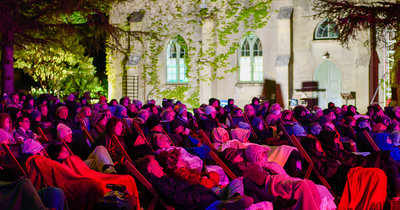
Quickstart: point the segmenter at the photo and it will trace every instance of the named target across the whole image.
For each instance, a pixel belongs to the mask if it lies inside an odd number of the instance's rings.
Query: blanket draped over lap
[[[66,159],[63,164],[52,160],[42,156],[31,156],[26,161],[24,165],[28,174],[28,176],[37,190],[47,187],[58,187],[63,190],[67,199],[70,209],[83,210],[90,209],[94,209],[97,203],[98,198],[102,198],[106,192],[111,190],[106,188],[106,184],[121,184],[126,186],[131,195],[138,197],[138,193],[134,179],[130,176],[126,175],[111,175],[99,173],[88,168],[80,158],[76,156],[72,156]]]
[[[382,210],[387,196],[387,178],[385,174],[381,169],[377,168],[365,168],[358,167],[351,169],[348,173],[348,178],[342,196],[339,206],[338,210],[345,210],[349,209],[360,210],[367,210],[371,209]]]

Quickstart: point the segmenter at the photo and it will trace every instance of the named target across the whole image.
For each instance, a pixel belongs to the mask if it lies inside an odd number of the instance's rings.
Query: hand
[[[182,134],[185,135],[189,135],[190,133],[190,131],[187,127],[183,132],[182,130]]]

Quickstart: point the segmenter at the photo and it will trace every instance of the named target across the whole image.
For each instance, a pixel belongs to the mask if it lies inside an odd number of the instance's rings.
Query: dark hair
[[[11,100],[13,96],[16,95],[19,97],[19,94],[14,92],[14,94],[13,92],[10,96],[10,98]]]
[[[63,145],[61,144],[55,144],[57,143],[48,145],[47,150],[47,152],[49,156],[52,160],[54,160],[58,161],[58,157],[62,149]]]
[[[147,171],[148,166],[151,161],[152,160],[154,159],[155,161],[155,157],[152,155],[147,155],[142,158],[141,158],[136,161],[135,162],[137,170],[143,175],[145,176],[148,175],[148,169]]]
[[[4,128],[4,123],[6,119],[9,119],[10,123],[10,127],[8,131],[6,132],[9,132],[11,135],[12,129],[13,131],[12,126],[12,120],[9,114],[5,113],[0,113],[0,129],[4,129],[5,127]]]
[[[22,122],[25,118],[29,120],[30,119],[26,116],[22,116],[18,117],[18,118],[16,122],[16,128],[22,127],[20,126],[20,122]]]
[[[157,157],[157,159],[160,164],[164,169],[167,172],[172,170],[177,169],[177,165],[180,155],[180,149],[174,148],[174,149],[167,151],[162,151]]]
[[[114,130],[118,122],[121,122],[122,124],[122,120],[116,117],[112,117],[107,123],[105,130],[106,134],[110,136],[113,134],[114,134]]]
[[[218,107],[220,105],[220,101],[218,99],[214,98],[210,98],[209,101],[209,105],[211,105],[216,101],[218,101]]]
[[[346,117],[346,118],[344,122],[345,125],[349,125],[351,121],[354,121],[352,120],[356,121],[354,117],[350,116]]]
[[[38,111],[41,111],[43,107],[47,107],[48,106],[44,104],[40,104],[38,107]]]

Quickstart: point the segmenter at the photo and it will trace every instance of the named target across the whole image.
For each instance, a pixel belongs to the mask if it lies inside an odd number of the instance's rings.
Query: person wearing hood
[[[228,98],[228,103],[227,103],[229,107],[230,111],[231,110],[234,108],[235,104],[234,103],[234,99],[230,98],[229,100]]]
[[[355,106],[351,105],[347,106],[347,111],[345,115],[343,117],[345,118],[349,116],[352,116],[353,117],[358,114],[356,110],[357,110]]]
[[[259,111],[260,109],[260,99],[256,97],[253,97],[252,100],[251,106],[253,106],[255,110],[255,113]]]
[[[100,104],[96,103],[92,105],[92,111],[93,115],[94,113],[98,113],[100,110]]]
[[[299,105],[295,107],[293,111],[294,114],[293,115],[296,120],[297,121],[302,124],[310,124],[312,120],[308,114],[307,110],[304,106],[300,105]]]
[[[180,104],[178,108],[174,119],[171,124],[171,129],[174,130],[180,126],[183,126],[183,130],[189,129],[190,131],[197,132],[196,121],[193,117],[193,116],[188,114],[186,106],[184,104]]]
[[[400,147],[399,149],[400,143],[400,131],[394,130],[391,134],[387,133],[377,133],[379,134],[375,137],[375,141],[377,145],[381,151],[391,151],[390,154],[390,155],[395,161],[400,162]]]
[[[356,135],[358,140],[357,143],[357,145],[360,151],[374,152],[373,151],[373,149],[371,145],[363,133],[364,129],[365,130],[368,132],[372,131],[372,129],[369,120],[365,118],[361,117],[356,120],[357,131]]]
[[[127,108],[124,106],[120,105],[116,105],[115,115],[114,116],[120,119],[126,118],[127,116]]]
[[[269,113],[269,109],[268,111],[269,105],[270,105],[268,101],[264,101],[262,104],[261,108],[260,109],[257,113],[257,116],[263,119],[265,119]]]
[[[281,106],[277,103],[275,103],[271,105],[271,113],[266,117],[265,122],[268,127],[273,126],[277,126],[278,119],[280,119],[282,114],[281,113]]]
[[[271,131],[264,128],[264,123],[262,119],[258,117],[254,117],[251,121],[251,125],[258,138],[259,139],[252,139],[250,140],[254,143],[266,143],[266,140],[269,138],[273,138],[273,135]]]
[[[320,122],[315,122],[311,124],[310,127],[310,133],[314,136],[320,135],[318,134],[323,130],[319,123]]]
[[[91,116],[92,127],[90,131],[94,139],[102,133],[103,133],[107,124],[109,118],[106,116],[109,115],[111,119],[111,113],[109,110],[105,110],[107,111],[100,113],[96,113],[92,115]]]
[[[349,137],[347,137],[341,136],[337,129],[333,123],[331,117],[328,115],[324,115],[320,117],[319,122],[323,130],[332,131],[333,131],[339,134],[340,138],[340,141],[347,150],[351,150],[352,152],[356,152],[358,151],[357,148],[356,144],[355,144],[353,139],[349,139]],[[330,113],[332,113],[331,111]]]
[[[296,122],[297,122],[295,118],[293,117],[293,113],[289,110],[286,110],[282,111],[282,117],[281,115],[282,122],[286,125],[293,125],[295,121]]]
[[[336,116],[336,119],[342,121],[344,120],[342,110],[340,107],[336,107],[333,109]]]
[[[139,100],[134,100],[133,102],[139,111],[142,107],[142,102]]]
[[[297,123],[294,123],[293,127],[292,128],[293,135],[295,135],[297,137],[303,137],[307,136],[307,133],[302,126]]]
[[[243,152],[240,150],[229,148],[222,152],[221,159],[232,171],[236,176],[240,177],[242,176],[246,179],[252,182],[266,192],[270,193],[275,196],[280,196],[286,199],[297,199],[297,203],[293,209],[320,209],[321,198],[315,184],[309,180],[294,180],[286,175],[280,175],[276,172],[272,170],[267,171],[258,164],[249,162],[243,159]]]

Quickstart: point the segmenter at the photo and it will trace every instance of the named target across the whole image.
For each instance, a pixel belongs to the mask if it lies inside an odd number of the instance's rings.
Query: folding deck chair
[[[42,141],[50,141],[54,140],[55,136],[57,135],[56,133],[56,129],[54,128],[44,129],[44,130],[39,127],[38,126],[37,130],[39,134],[42,138]]]
[[[376,143],[375,142],[366,130],[364,130],[363,133],[365,136],[367,140],[368,140],[372,147],[374,151],[375,152],[380,151],[380,150]]]
[[[22,167],[17,160],[17,158],[21,158],[20,157],[21,144],[11,144],[9,145],[2,143],[1,146],[12,163],[12,164],[16,166],[17,171],[20,173],[21,177],[21,178],[28,177],[26,173],[23,169]]]
[[[86,125],[83,120],[79,120],[79,122],[81,126],[81,128],[86,138],[89,139],[90,142],[93,143],[94,143],[94,140],[91,135]]]
[[[125,159],[123,163],[133,175],[136,178],[148,189],[153,196],[153,197],[148,208],[148,210],[152,210],[154,209],[157,202],[158,201],[168,210],[174,210],[174,208],[168,204],[163,201],[159,196],[159,195],[154,188],[146,179],[135,167],[133,164],[132,160],[127,153],[125,149],[115,135],[111,135],[111,139],[116,146],[120,151],[122,155]],[[140,210],[140,205],[138,205],[138,210]]]
[[[293,143],[289,134],[285,128],[282,122],[279,122],[278,126],[281,130],[282,131],[284,136],[290,144],[290,145],[294,145],[294,143]]]
[[[310,157],[304,149],[300,143],[294,135],[290,136],[291,140],[297,148],[303,157],[307,162],[309,165],[307,169],[306,175],[305,178],[308,179],[311,173],[311,170],[314,171],[314,172],[322,183],[328,190],[333,196],[336,199],[337,203],[340,201],[339,197],[336,196],[329,184],[316,167],[314,167],[314,163]]]

